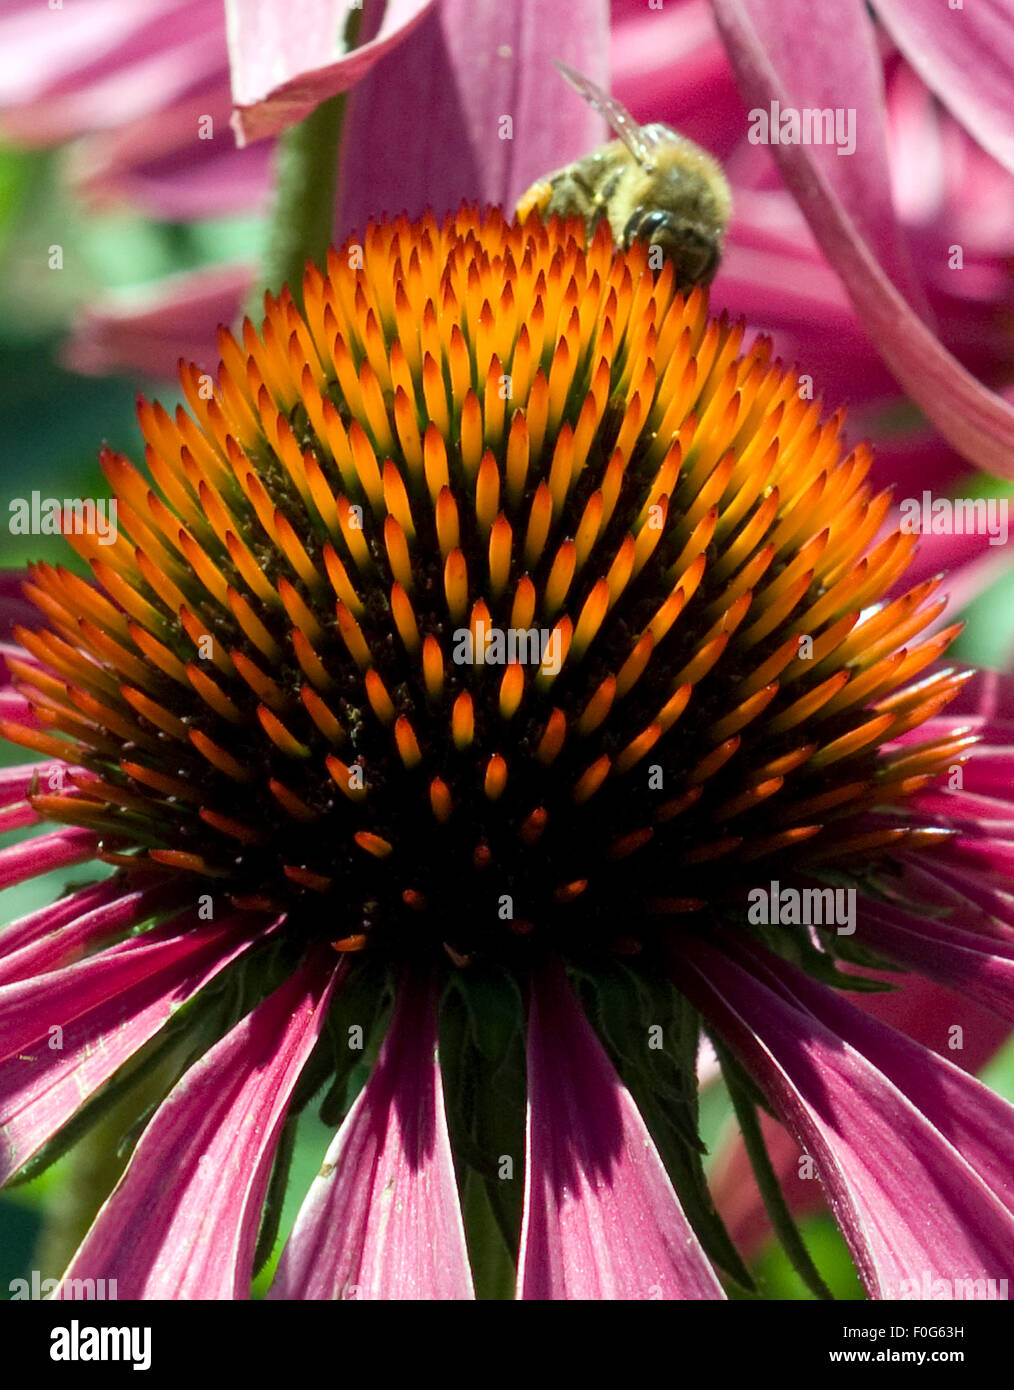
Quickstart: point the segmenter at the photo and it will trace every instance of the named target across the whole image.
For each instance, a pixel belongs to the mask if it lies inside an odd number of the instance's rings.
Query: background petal
[[[891,276],[900,273],[888,239],[874,233],[855,205],[852,180],[837,168],[850,162],[823,146],[777,144],[771,147],[784,179],[797,200],[827,258],[837,270],[868,332],[901,385],[960,454],[983,469],[1005,477],[1014,477],[1014,408],[976,380],[943,346],[911,306]],[[751,107],[767,110],[772,99],[795,109],[826,104],[835,89],[842,107],[855,106],[847,87],[836,89],[819,82],[808,54],[811,44],[823,44],[824,63],[833,68],[840,58],[834,51],[838,26],[807,23],[810,10],[772,0],[712,0],[742,94]],[[864,136],[857,109],[857,155]],[[860,0],[849,0],[841,14],[849,16]],[[846,52],[841,72],[845,75],[854,70]],[[862,111],[866,121],[876,117],[869,105]]]
[[[537,0],[440,0],[406,45],[378,65],[351,93],[343,135],[343,166],[339,190],[339,239],[381,214],[418,216],[429,206],[439,218],[466,200],[500,204],[509,208],[533,181],[592,149],[607,137],[603,121],[563,80],[553,65],[554,57],[567,62],[601,85],[607,85],[608,7],[604,0],[576,0],[566,5]],[[503,137],[505,117],[512,122],[510,138]]]
[[[952,8],[949,4],[915,3],[910,0],[877,0],[876,14],[925,83],[989,153],[1014,173],[1014,10],[1008,0],[971,0],[966,7]]]

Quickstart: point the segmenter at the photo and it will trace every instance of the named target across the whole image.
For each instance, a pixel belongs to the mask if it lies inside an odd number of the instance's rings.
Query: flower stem
[[[247,308],[252,317],[261,315],[264,289],[276,292],[287,283],[298,306],[302,310],[302,278],[307,259],[321,262],[332,240],[337,181],[339,144],[347,94],[341,93],[318,106],[310,115],[279,138],[276,155],[276,192],[274,208],[270,217],[261,283],[253,289]]]

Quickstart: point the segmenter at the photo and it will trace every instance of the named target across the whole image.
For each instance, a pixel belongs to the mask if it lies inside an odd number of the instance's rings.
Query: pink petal
[[[254,277],[253,267],[243,264],[226,264],[181,274],[140,290],[110,292],[83,310],[74,326],[73,337],[63,352],[66,363],[73,371],[93,375],[123,372],[176,379],[180,357],[204,370],[213,371],[219,361],[215,335],[219,324],[232,322]]]
[[[122,881],[113,878],[97,885],[95,890],[72,895],[0,932],[0,985],[13,983],[66,966],[81,957],[87,948],[143,923],[173,903],[180,905],[179,885],[161,882],[142,889],[127,892]],[[33,919],[36,923],[26,932],[26,924]]]
[[[1014,477],[1014,408],[979,383],[950,355],[905,299],[892,237],[883,219],[871,220],[857,205],[867,156],[880,166],[883,117],[866,77],[865,40],[860,50],[860,0],[839,8],[834,27],[806,23],[807,12],[777,0],[714,0],[714,8],[744,99],[753,108],[767,110],[773,98],[784,107],[839,107],[857,110],[857,140],[875,143],[851,157],[838,157],[831,147],[780,144],[771,147],[783,176],[805,214],[824,253],[840,275],[862,321],[896,378],[958,452],[982,469],[1007,477]],[[882,208],[882,200],[874,191],[872,208]]]
[[[118,1297],[132,1299],[241,1299],[249,1297],[255,1246],[274,1153],[293,1089],[323,1026],[335,976],[333,954],[318,952],[193,1065],[170,1093],[145,1130],[119,1183],[103,1206],[63,1278],[115,1278]]]
[[[251,926],[237,932],[236,919],[218,924],[196,923],[189,914],[69,967],[0,987],[0,1184],[20,1168],[79,1108],[83,1102],[167,1022],[175,1009],[251,945]],[[50,1033],[54,1025],[62,1030],[62,1036]],[[59,1036],[61,1045],[53,1047],[54,1036]]]
[[[911,589],[924,580],[940,573],[947,573],[943,591],[951,597],[947,609],[947,622],[951,622],[964,606],[987,588],[994,577],[1001,577],[1005,570],[1014,565],[1014,544],[999,546],[991,544],[989,535],[975,532],[961,535],[922,534],[913,561],[905,571],[898,591]],[[895,490],[895,502],[899,504],[905,495],[921,501],[923,486],[918,486],[907,493]],[[897,528],[899,513],[894,513],[891,519],[892,530]]]
[[[10,642],[13,626],[20,625],[31,628],[39,625],[44,618],[39,609],[24,595],[23,584],[30,579],[26,570],[0,570],[0,637],[6,642]],[[28,657],[20,648],[15,648],[9,654]]]
[[[122,883],[112,877],[74,892],[0,928],[0,959],[24,948],[51,932],[55,932],[76,918],[119,899],[124,891]]]
[[[581,5],[548,5],[541,0],[442,0],[403,48],[363,79],[351,93],[343,134],[344,160],[339,195],[339,235],[364,230],[367,220],[385,213],[419,215],[428,207],[439,217],[458,208],[462,200],[499,204],[509,209],[533,181],[592,149],[605,138],[604,122],[562,79],[551,61],[560,58],[602,85],[607,85],[608,12],[605,0],[581,0]],[[513,121],[512,139],[500,139],[501,122],[506,115]]]
[[[347,1115],[301,1208],[282,1256],[270,1299],[403,1299],[458,1300],[474,1297],[446,1121],[437,1048],[438,988],[406,977],[400,988],[394,1016],[371,1076]]]
[[[985,1005],[1010,1022],[1014,1023],[1014,941],[1008,947],[996,942],[989,942],[943,919],[929,923],[914,914],[864,902],[858,939],[883,955]]]
[[[0,769],[0,806],[6,807],[24,799],[35,777],[42,779],[52,764],[44,763],[32,763]]]
[[[262,209],[270,192],[271,144],[263,144],[254,149],[238,150],[228,124],[229,104],[227,91],[204,90],[187,96],[170,107],[139,118],[122,127],[88,137],[71,150],[68,171],[77,192],[98,208],[126,203],[159,218],[177,220],[202,219]],[[208,117],[213,121],[213,139],[195,139],[201,119]]]
[[[750,95],[755,83],[784,80],[794,107],[855,110],[856,149],[852,155],[839,155],[834,145],[794,146],[770,145],[776,159],[783,149],[806,149],[813,166],[834,191],[839,203],[898,290],[923,315],[926,307],[893,207],[888,162],[882,69],[871,21],[861,0],[846,0],[838,7],[835,25],[807,24],[800,7],[777,0],[716,0],[714,10],[745,100],[766,110],[774,90],[761,102]]]
[[[729,1041],[814,1162],[865,1285],[873,1297],[900,1297],[928,1271],[933,1278],[1003,1278],[1014,1272],[1014,1190],[1007,1160],[1014,1144],[1014,1109],[948,1062],[878,1024],[783,961],[751,947],[735,948],[751,973],[713,946],[686,937],[678,946],[677,982]]]
[[[959,1064],[966,1071],[974,1076],[1006,1040],[1009,1029],[989,1012],[918,975],[910,975],[899,981],[899,976],[865,971],[901,987],[889,992],[853,996],[855,1004],[872,1017]],[[748,1257],[760,1249],[771,1234],[771,1228],[742,1139],[738,1131],[719,1154],[709,1182],[715,1203],[734,1243]],[[777,1121],[761,1111],[759,1116],[768,1153],[790,1210],[797,1218],[825,1209],[825,1194],[819,1184],[802,1176],[799,1162],[802,1152],[798,1143]],[[948,1047],[954,1023],[963,1027],[963,1049],[951,1052]]]
[[[537,975],[532,987],[527,1051],[528,1093],[526,1190],[517,1295],[524,1299],[723,1299],[724,1293],[686,1218],[646,1126],[575,999],[560,966]]]
[[[910,0],[878,0],[876,14],[928,87],[993,157],[1014,173],[1014,127],[1011,116],[1014,107],[1014,12],[1007,0],[978,0],[956,9],[946,4],[912,4]]]
[[[225,78],[224,34],[219,0],[148,0],[144,6],[125,6],[121,0],[76,0],[58,12],[31,3],[29,13],[5,18],[0,29],[0,49],[7,60],[0,72],[0,108],[7,108],[2,123],[8,134],[27,143],[59,143],[81,133],[115,127],[171,104],[178,96],[217,71]]]
[[[57,869],[66,868],[94,859],[99,839],[89,830],[70,828],[28,839],[0,851],[0,888],[4,888]]]
[[[342,39],[350,11],[347,0],[225,0],[234,107],[233,123],[240,146],[279,132],[301,120],[320,103],[349,88],[367,74],[378,60],[397,46],[410,34],[434,0],[388,0],[379,29],[353,50],[347,52]]]
[[[742,108],[707,0],[671,0],[662,8],[649,9],[644,0],[626,4],[614,2],[610,7],[610,63],[612,92],[640,122],[664,121],[724,160],[742,132]]]

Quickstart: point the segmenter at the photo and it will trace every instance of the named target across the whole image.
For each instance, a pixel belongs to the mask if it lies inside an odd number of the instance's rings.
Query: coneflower
[[[968,674],[935,666],[957,628],[918,638],[944,609],[937,579],[898,590],[917,538],[884,531],[890,499],[868,487],[869,449],[844,450],[842,412],[827,418],[762,340],[744,348],[742,327],[708,317],[704,293],[676,294],[671,269],[574,226],[466,209],[445,222],[382,222],[305,274],[300,314],[288,290],[266,300],[263,328],[221,333],[218,380],[180,366],[189,412],[139,404],[149,478],[108,449],[101,461],[119,505],[116,543],[72,537],[97,583],[39,564],[24,587],[48,625],[15,631],[24,652],[6,659],[25,712],[1,728],[45,761],[4,775],[9,823],[53,818],[71,827],[0,853],[5,882],[98,857],[117,871],[0,935],[1,1176],[34,1171],[108,1102],[157,1071],[169,1089],[67,1274],[117,1278],[120,1297],[243,1297],[271,1240],[296,1116],[314,1096],[337,1126],[362,1039],[384,1040],[370,1079],[346,1116],[282,1255],[275,1296],[470,1297],[472,1285],[458,1191],[477,1182],[517,1261],[520,1297],[722,1297],[712,1263],[748,1279],[710,1204],[700,1164],[694,1065],[702,1021],[715,1035],[748,1129],[758,1086],[812,1153],[870,1293],[889,1297],[923,1269],[974,1277],[1007,1273],[1014,1203],[1000,1160],[1014,1113],[949,1063],[880,1028],[825,986],[862,984],[836,962],[924,964],[975,987],[1009,1015],[1013,949],[977,826],[958,792],[919,803],[921,789],[966,762],[975,732],[941,716]],[[860,890],[859,931],[827,918],[756,921],[747,900],[764,888]],[[921,1202],[881,1172],[903,1151]],[[44,1045],[54,1022],[65,1030],[62,1051]]]

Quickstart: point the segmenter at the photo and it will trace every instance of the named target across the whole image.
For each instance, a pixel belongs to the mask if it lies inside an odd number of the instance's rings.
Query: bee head
[[[664,256],[672,261],[678,289],[685,290],[697,285],[708,285],[714,277],[720,260],[720,248],[717,238],[700,227],[685,221],[669,210],[639,208],[629,219],[624,230],[623,241],[624,249],[628,249],[634,239],[640,239],[660,248]]]

